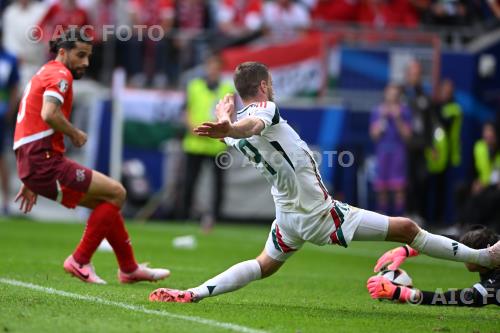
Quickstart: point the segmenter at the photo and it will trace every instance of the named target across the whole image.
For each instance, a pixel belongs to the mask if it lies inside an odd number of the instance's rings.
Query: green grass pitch
[[[0,332],[232,332],[372,332],[500,332],[500,309],[495,306],[478,309],[451,307],[432,307],[403,305],[371,300],[365,286],[377,257],[395,244],[366,242],[352,243],[348,249],[307,245],[292,257],[277,274],[267,279],[255,282],[239,291],[207,299],[197,304],[152,304],[147,299],[149,292],[158,287],[185,288],[195,286],[239,261],[255,257],[262,250],[269,228],[253,226],[218,225],[211,235],[202,235],[196,225],[172,223],[142,225],[130,223],[128,225],[138,261],[150,261],[152,266],[167,267],[173,272],[170,278],[158,284],[142,283],[131,285],[120,285],[116,278],[117,267],[113,253],[98,252],[93,259],[98,274],[109,282],[106,286],[87,285],[64,273],[62,264],[67,255],[71,253],[80,238],[83,228],[83,224],[35,223],[20,219],[0,220]],[[436,288],[467,287],[476,282],[478,276],[467,272],[461,264],[442,261],[421,256],[410,260],[403,265],[419,288],[432,290]],[[195,250],[176,249],[172,245],[172,238],[188,234],[195,235],[199,243]],[[6,278],[43,287],[39,290],[6,284]],[[47,293],[47,288],[72,293],[70,297]]]

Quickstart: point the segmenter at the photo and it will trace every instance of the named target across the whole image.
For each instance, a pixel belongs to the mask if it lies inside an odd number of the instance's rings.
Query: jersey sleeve
[[[69,93],[72,83],[72,79],[71,74],[66,70],[60,69],[56,69],[48,73],[46,77],[47,83],[43,96],[50,96],[56,98],[63,104],[65,100]]]
[[[280,117],[279,111],[277,105],[273,102],[268,101],[266,102],[262,102],[258,104],[253,116],[261,119],[264,123],[266,128],[272,125],[279,123]]]
[[[235,147],[238,142],[238,140],[230,137],[226,137],[225,136],[224,141],[226,144],[226,145]]]

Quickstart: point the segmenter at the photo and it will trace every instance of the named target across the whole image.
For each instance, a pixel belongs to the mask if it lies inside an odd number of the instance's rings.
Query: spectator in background
[[[420,21],[422,21],[422,19],[427,13],[429,9],[432,0],[408,0],[408,2],[410,2],[412,6],[415,10]]]
[[[390,214],[396,216],[403,216],[405,205],[406,171],[406,148],[405,144],[411,135],[411,128],[410,111],[401,103],[401,92],[399,87],[394,84],[390,84],[385,88],[384,97],[384,102],[373,110],[371,117],[370,130],[370,135],[375,143],[375,148],[377,168],[376,178],[374,184],[375,191],[377,195],[377,210],[384,214]],[[393,208],[391,212],[389,203],[391,194],[393,197]]]
[[[188,83],[186,99],[186,121],[188,129],[183,142],[183,147],[186,154],[185,182],[183,203],[180,209],[180,218],[186,219],[190,217],[195,186],[197,182],[200,171],[203,164],[210,164],[213,173],[215,185],[213,189],[214,198],[210,213],[207,213],[202,216],[202,227],[206,232],[210,231],[214,224],[216,219],[220,218],[220,211],[223,199],[223,190],[224,186],[223,175],[223,170],[217,166],[215,158],[218,154],[226,149],[226,144],[213,139],[205,137],[201,137],[193,134],[192,129],[205,122],[215,120],[214,109],[219,99],[223,98],[225,94],[234,92],[234,88],[230,82],[223,82],[221,77],[222,71],[222,60],[218,54],[214,54],[205,59],[205,77],[193,79]]]
[[[335,22],[355,22],[357,18],[359,7],[359,0],[318,0],[315,6],[312,8],[311,15],[314,24],[328,23]]]
[[[461,164],[461,132],[463,116],[461,106],[455,101],[454,94],[454,85],[451,80],[445,79],[440,83],[435,103],[436,116],[438,120],[440,130],[434,133],[434,139],[441,137],[440,142],[431,149],[428,159],[432,160],[436,162],[436,166],[432,171],[431,182],[433,186],[434,199],[431,219],[438,223],[445,221],[445,210],[448,205],[448,200],[450,193],[454,190],[449,182],[452,176],[450,172]]]
[[[43,39],[47,41],[51,40],[56,36],[53,34],[61,34],[65,29],[71,25],[82,27],[90,24],[90,20],[87,12],[84,8],[79,7],[76,0],[58,0],[51,5],[45,15],[39,23],[39,25],[43,32]],[[85,32],[92,35],[93,31],[90,30]]]
[[[298,37],[310,27],[310,14],[303,5],[297,3],[292,0],[274,0],[274,1],[265,2],[263,11],[264,17],[264,25],[268,35],[268,39],[272,42],[281,42],[296,38]]]
[[[500,2],[497,0],[486,0],[487,3],[491,11],[498,21],[499,18],[500,20]]]
[[[471,1],[463,0],[431,0],[427,11],[423,18],[423,21],[428,24],[443,25],[462,25],[471,23],[474,16],[475,16],[472,10],[472,6]]]
[[[500,147],[498,141],[498,132],[493,123],[489,122],[483,125],[482,134],[482,138],[475,143],[474,148],[474,164],[477,175],[471,186],[471,196],[466,204],[462,223],[474,224],[479,223],[488,225],[500,231]]]
[[[439,89],[439,93],[436,105],[437,104],[438,116],[444,128],[448,142],[449,152],[449,165],[452,167],[458,167],[461,163],[461,138],[460,140],[463,116],[461,107],[456,101],[454,95],[454,84],[450,79],[446,79],[441,82]]]
[[[377,28],[397,27],[414,28],[419,24],[416,10],[409,1],[405,0],[362,0],[358,13],[358,22],[364,24]]]
[[[170,66],[169,62],[172,55],[171,41],[170,36],[158,41],[154,41],[147,37],[147,29],[153,26],[160,26],[166,36],[170,35],[174,24],[175,10],[174,0],[130,0],[129,7],[130,22],[133,27],[142,26],[146,28],[140,31],[137,29],[132,29],[134,35],[130,41],[126,41],[127,51],[126,67],[130,77],[130,84],[137,87],[141,87],[150,84],[158,88],[164,88],[167,84],[168,80],[173,81],[176,74]]]
[[[422,82],[422,65],[416,60],[411,60],[406,69],[406,81],[403,89],[403,93],[406,103],[409,107],[411,112],[411,135],[408,140],[407,145],[408,170],[407,205],[407,212],[414,216],[414,220],[421,220],[427,215],[426,206],[426,200],[428,192],[428,187],[429,175],[427,169],[425,155],[425,149],[432,145],[432,102],[430,98],[424,90]]]
[[[89,3],[90,6],[86,8],[94,30],[94,35],[92,57],[92,61],[87,72],[87,75],[94,79],[109,82],[111,77],[111,72],[114,66],[115,44],[116,40],[114,38],[115,28],[112,33],[103,30],[105,26],[117,26],[118,24],[117,16],[120,15],[118,5],[118,1],[114,0],[93,0],[95,3]],[[102,43],[105,38],[106,43]]]
[[[208,52],[210,41],[210,36],[215,23],[210,8],[209,3],[203,0],[177,0],[175,8],[175,22],[174,26],[176,30],[176,34],[173,41],[174,53],[174,62],[178,65],[177,72],[182,72],[193,67],[203,62]]]
[[[262,7],[263,7],[262,0],[219,0],[217,21],[218,29],[222,35],[221,37],[222,41],[220,47],[222,48],[230,46],[234,46],[244,44],[254,40],[259,37],[262,33],[263,18]]]
[[[308,11],[312,11],[312,10],[316,5],[319,0],[296,0],[305,7]]]
[[[19,79],[19,75],[17,63],[17,59],[0,47],[0,133],[0,183],[3,202],[2,203],[0,215],[9,215],[8,206],[10,191],[10,174],[6,159],[5,151],[7,138],[12,135],[11,128],[13,118],[16,110],[17,94]]]
[[[19,85],[24,88],[28,82],[45,61],[40,55],[44,53],[44,48],[43,43],[35,43],[27,38],[27,32],[29,28],[38,24],[44,15],[47,9],[47,5],[42,2],[27,0],[18,0],[11,3],[5,10],[2,16],[3,38],[3,47],[5,51],[16,56],[19,63],[20,80]]]
[[[476,194],[480,192],[490,185],[494,185],[500,183],[500,148],[498,145],[497,131],[493,123],[489,122],[483,125],[482,134],[482,139],[477,141],[474,146],[474,163],[477,174],[476,180],[474,181],[472,193]]]
[[[11,2],[11,0],[0,0],[0,12],[3,12],[8,6]]]

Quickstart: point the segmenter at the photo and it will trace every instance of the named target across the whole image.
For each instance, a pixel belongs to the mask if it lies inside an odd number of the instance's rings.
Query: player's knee
[[[405,238],[404,241],[408,243],[410,243],[414,238],[416,236],[420,229],[418,225],[412,220],[408,218],[404,217],[401,217],[400,220],[401,236]]]
[[[279,268],[273,267],[274,266],[264,264],[264,265],[259,262],[261,269],[261,278],[265,278],[270,276],[274,274]]]
[[[261,269],[261,278],[265,278],[270,276],[279,270],[283,263],[270,258],[271,257],[260,255],[257,259]]]
[[[111,194],[111,196],[110,201],[117,206],[121,208],[123,205],[125,201],[126,197],[126,191],[122,184],[118,182],[114,181],[110,188]]]

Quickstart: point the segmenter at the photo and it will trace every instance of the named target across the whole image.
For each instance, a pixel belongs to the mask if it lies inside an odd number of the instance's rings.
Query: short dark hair
[[[469,247],[476,249],[482,249],[488,247],[489,245],[493,245],[498,241],[500,237],[496,234],[494,230],[490,229],[485,226],[481,225],[474,225],[468,229],[470,230],[464,234],[460,239],[460,242]]]
[[[237,66],[234,75],[234,82],[236,89],[238,93],[242,99],[247,99],[256,96],[260,85],[261,81],[267,81],[269,78],[269,70],[267,66],[259,62],[244,62]]]
[[[70,50],[76,47],[76,43],[80,42],[92,45],[92,36],[86,34],[85,29],[76,27],[72,27],[67,29],[58,36],[54,37],[49,43],[49,48],[51,53],[57,54],[60,48],[63,48],[67,50]]]

